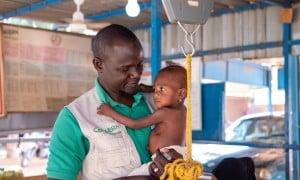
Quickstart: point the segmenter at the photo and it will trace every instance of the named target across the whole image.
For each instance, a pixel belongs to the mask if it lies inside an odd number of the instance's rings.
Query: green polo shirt
[[[50,156],[48,160],[47,171],[47,176],[52,178],[67,179],[75,179],[82,167],[82,163],[89,150],[89,140],[84,136],[76,119],[68,108],[64,107],[59,114],[52,130],[52,135],[50,145]],[[95,82],[98,95],[101,101],[105,103],[109,103],[116,111],[131,118],[136,119],[149,115],[151,112],[144,97],[141,93],[134,94],[134,102],[131,108],[113,100],[104,90],[99,83],[97,78]],[[141,163],[146,163],[151,160],[150,155],[147,149],[151,127],[135,129],[126,128],[135,145],[141,159]]]

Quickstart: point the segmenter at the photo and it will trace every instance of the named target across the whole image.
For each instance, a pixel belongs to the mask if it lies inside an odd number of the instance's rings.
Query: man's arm
[[[83,135],[79,127],[79,125],[72,113],[65,107],[60,113],[57,119],[53,128],[51,137],[50,146],[50,155],[48,160],[47,169],[47,175],[49,179],[76,179],[77,176],[82,166],[82,160],[84,159],[89,146],[88,141]],[[78,146],[74,146],[75,143]]]
[[[161,118],[163,114],[163,110],[158,110],[153,113],[153,114],[143,118],[138,119],[140,120],[135,120],[127,117],[117,112],[108,104],[102,104],[97,108],[98,114],[100,114],[112,117],[114,119],[120,123],[125,125],[126,126],[134,129],[146,127],[153,125],[154,125],[161,122],[163,118]]]

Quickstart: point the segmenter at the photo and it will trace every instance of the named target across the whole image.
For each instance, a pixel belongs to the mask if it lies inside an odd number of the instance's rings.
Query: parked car
[[[242,117],[237,120],[230,126],[226,129],[225,134],[225,140],[235,142],[246,142],[263,143],[278,144],[282,144],[285,142],[284,135],[284,112],[275,112],[271,113],[260,113],[247,115]]]
[[[214,167],[223,159],[227,157],[246,157],[244,156],[252,157],[255,163],[256,173],[257,180],[285,180],[285,153],[284,149],[276,148],[260,148],[256,147],[218,144],[193,144],[193,158],[202,163],[206,172],[211,172]],[[284,143],[284,112],[275,112],[273,113],[261,113],[243,116],[236,121],[225,130],[225,140],[232,142],[255,143],[280,144]]]

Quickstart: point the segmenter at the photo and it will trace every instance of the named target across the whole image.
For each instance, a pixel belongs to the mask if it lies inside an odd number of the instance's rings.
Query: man
[[[98,74],[98,77],[95,82],[95,87],[82,95],[61,110],[53,129],[50,145],[50,155],[47,167],[47,173],[48,179],[58,179],[71,180],[76,179],[79,172],[81,172],[82,179],[89,179],[94,180],[104,179],[106,180],[126,176],[134,169],[138,167],[142,164],[150,161],[150,155],[146,148],[148,144],[149,135],[151,130],[150,127],[139,129],[133,129],[127,128],[108,117],[101,115],[97,115],[97,107],[102,103],[109,103],[118,112],[131,118],[136,119],[149,115],[151,111],[143,95],[138,90],[138,83],[143,70],[143,64],[144,58],[142,46],[136,36],[129,30],[122,26],[113,24],[99,31],[92,41],[92,49],[94,57],[93,64]]]

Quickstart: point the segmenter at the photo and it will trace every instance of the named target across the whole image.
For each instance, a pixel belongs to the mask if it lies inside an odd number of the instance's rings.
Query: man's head
[[[226,180],[230,179],[239,180],[255,180],[255,168],[253,160],[249,157],[235,158],[231,157],[223,159],[212,171],[213,176],[212,180]]]
[[[143,71],[143,62],[144,58],[143,51],[141,44],[138,39],[133,32],[126,28],[120,25],[113,24],[99,31],[92,41],[92,49],[94,57],[93,62],[94,66],[98,73],[99,81],[104,89],[106,90],[113,99],[117,100],[121,97],[131,96],[137,92],[138,87],[138,83],[141,75]]]
[[[142,46],[140,42],[134,33],[127,28],[123,26],[115,24],[112,24],[98,31],[96,35],[92,40],[92,50],[94,57],[97,57],[101,59],[106,59],[108,55],[109,57],[111,54],[110,48],[111,48],[116,44],[114,43],[123,42],[134,44],[137,48],[138,50],[142,50]]]
[[[176,106],[179,104],[183,103],[184,99],[186,98],[187,88],[187,73],[185,68],[181,66],[177,65],[170,65],[160,70],[155,79],[154,84],[155,93],[154,94],[154,101],[156,104],[157,108],[165,106]]]

